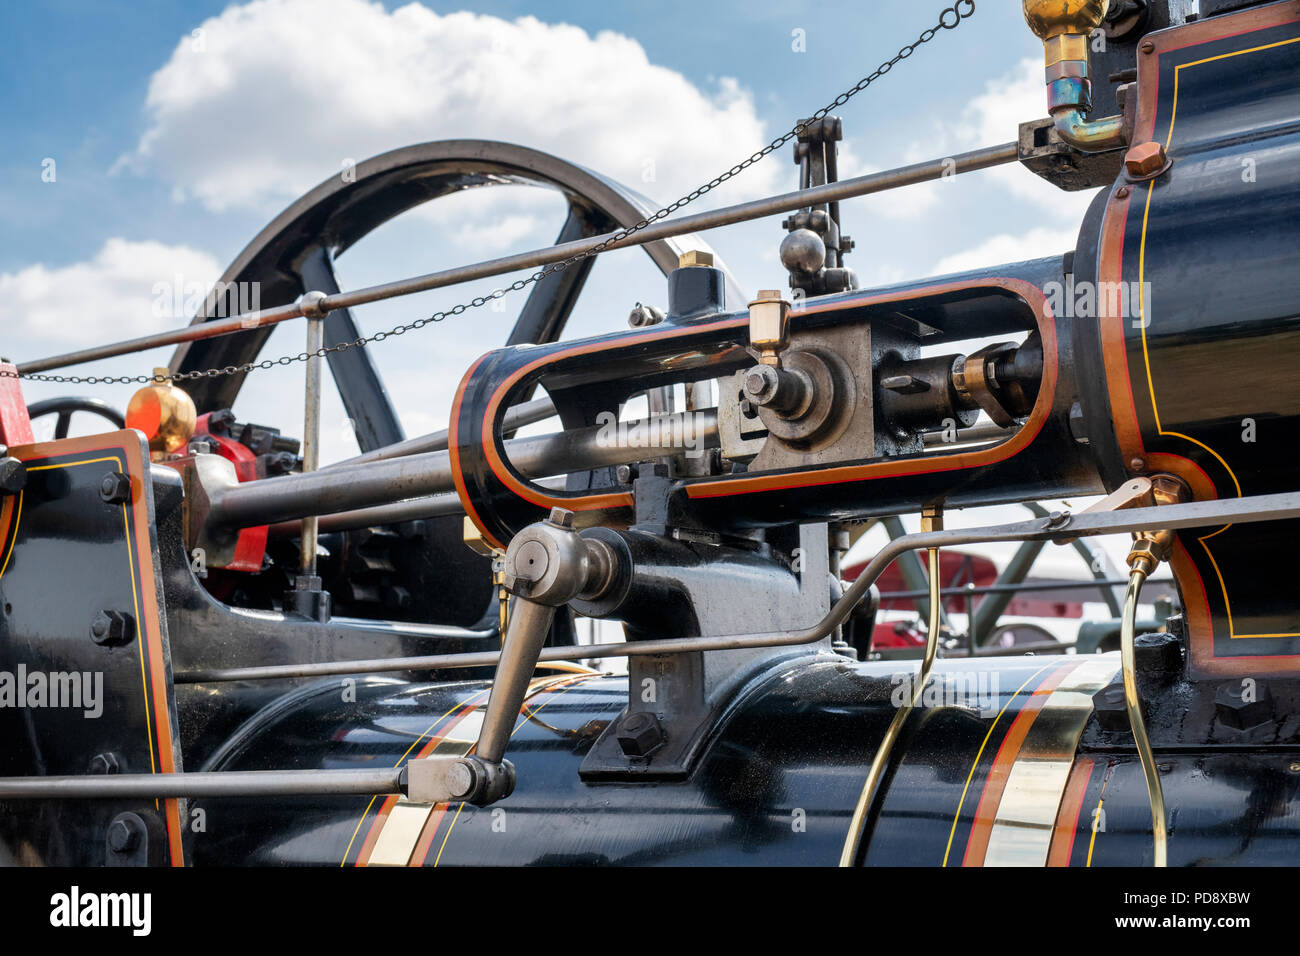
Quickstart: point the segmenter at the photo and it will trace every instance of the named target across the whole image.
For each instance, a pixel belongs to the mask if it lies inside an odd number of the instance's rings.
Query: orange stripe
[[[1037,715],[1051,694],[1064,678],[1078,663],[1071,661],[1050,673],[1028,698],[1009,728],[996,753],[978,804],[963,858],[962,866],[982,866],[999,804],[1008,779],[1021,747]]]
[[[1086,791],[1095,763],[1090,759],[1084,758],[1077,761],[1072,768],[1063,794],[1051,840],[1046,866],[1051,867],[1068,867],[1078,829],[1078,823]]]

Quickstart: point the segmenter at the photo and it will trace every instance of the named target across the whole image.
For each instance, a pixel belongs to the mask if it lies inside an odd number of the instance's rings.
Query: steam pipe
[[[1085,115],[1092,107],[1089,53],[1088,45],[1090,34],[1099,27],[1107,11],[1107,0],[1023,0],[1022,9],[1027,23],[1044,44],[1048,107],[1055,128],[1063,141],[1085,152],[1099,152],[1123,146],[1125,141],[1122,117],[1117,115],[1089,121]]]

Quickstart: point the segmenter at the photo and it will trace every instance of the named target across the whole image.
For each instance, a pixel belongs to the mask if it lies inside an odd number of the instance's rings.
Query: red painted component
[[[0,363],[0,395],[0,443],[10,447],[36,443],[15,366],[8,363]]]
[[[237,477],[242,482],[258,479],[256,468],[257,456],[243,444],[226,436],[212,434],[209,430],[209,413],[197,418],[195,434],[213,445],[217,453],[234,464]],[[228,570],[259,572],[262,568],[268,536],[268,525],[244,528],[239,534],[236,543],[234,560],[227,566]]]
[[[977,588],[996,584],[998,574],[996,564],[986,556],[956,551],[942,551],[940,555],[940,570],[944,587],[960,587],[973,583]],[[1032,592],[1012,598],[1004,614],[1012,616],[1054,618],[1082,618],[1083,602],[1062,601],[1052,597],[1040,597]],[[913,622],[901,621],[880,622],[874,628],[872,646],[876,648],[924,647],[926,640],[925,631]],[[878,579],[877,586],[882,593],[909,591],[898,564],[894,562],[889,565]],[[881,600],[881,610],[912,610],[915,606],[913,598],[893,598]],[[967,597],[951,595],[944,598],[945,608],[952,613],[967,613],[969,609]],[[841,572],[846,581],[855,581],[867,563],[863,560],[846,565]],[[983,597],[979,595],[974,602],[976,608]],[[920,552],[923,561],[927,560],[924,552]]]

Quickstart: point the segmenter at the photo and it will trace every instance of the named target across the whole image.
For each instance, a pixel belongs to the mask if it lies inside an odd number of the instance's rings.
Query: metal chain
[[[321,357],[383,341],[463,313],[514,292],[602,253],[612,244],[621,241],[700,198],[796,138],[808,127],[843,105],[944,30],[952,30],[975,14],[975,0],[961,0],[941,12],[938,22],[921,33],[918,38],[812,115],[741,162],[633,225],[620,230],[590,249],[555,263],[499,289],[423,318],[368,336],[307,352],[235,365],[176,373],[170,379],[180,381],[233,375],[306,361],[314,355]],[[167,381],[158,375],[112,376],[71,376],[28,373],[17,376],[28,380],[77,384],[142,384]],[[15,372],[0,371],[0,376],[15,377]]]

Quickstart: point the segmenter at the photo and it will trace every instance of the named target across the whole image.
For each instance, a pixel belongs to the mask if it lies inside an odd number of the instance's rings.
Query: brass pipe
[[[926,647],[909,700],[896,711],[875,753],[851,820],[849,832],[842,850],[839,866],[850,867],[854,865],[869,813],[898,737],[927,685],[937,652],[938,640],[941,628],[940,601],[941,574],[938,548],[928,548],[929,608]],[[927,507],[923,514],[922,532],[943,530],[940,509]]]
[[[1092,109],[1092,86],[1089,74],[1089,37],[1100,26],[1107,12],[1108,0],[1023,0],[1022,9],[1026,22],[1044,44],[1045,66],[1049,113],[1060,138],[1069,145],[1086,152],[1099,152],[1124,146],[1125,140],[1123,117],[1116,115],[1090,121],[1085,115]]]
[[[1126,708],[1136,748],[1143,768],[1152,817],[1155,868],[1167,866],[1167,833],[1165,804],[1158,770],[1141,711],[1136,675],[1134,644],[1138,598],[1148,573],[1140,566],[1132,570],[1124,601],[1121,628],[1121,659]]]

